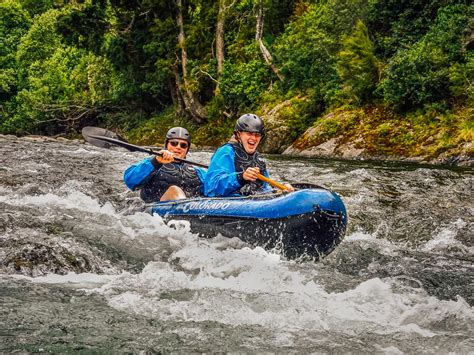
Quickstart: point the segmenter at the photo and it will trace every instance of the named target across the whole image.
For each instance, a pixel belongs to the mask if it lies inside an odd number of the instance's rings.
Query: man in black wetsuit
[[[196,168],[189,164],[175,161],[174,157],[185,159],[190,147],[191,141],[191,137],[189,133],[185,128],[179,127],[174,127],[167,132],[165,140],[165,149],[160,151],[160,155],[145,159],[129,167],[124,174],[124,179],[126,186],[132,190],[140,190],[140,196],[146,202],[174,200],[192,197],[203,196],[203,184],[206,173],[203,169]]]

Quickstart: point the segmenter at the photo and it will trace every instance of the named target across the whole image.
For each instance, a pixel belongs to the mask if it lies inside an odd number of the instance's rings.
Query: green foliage
[[[375,57],[372,43],[369,37],[367,28],[363,22],[359,20],[351,34],[342,38],[342,49],[339,53],[339,58],[337,64],[337,70],[339,75],[343,82],[343,92],[348,99],[359,104],[368,102],[372,96],[378,76],[378,66],[376,57]]]
[[[200,145],[209,146],[218,146],[225,143],[231,138],[235,124],[235,120],[224,117],[220,117],[205,125],[201,126],[195,130],[195,134],[193,134],[193,143]]]
[[[340,84],[336,70],[336,60],[340,47],[340,40],[342,36],[350,32],[358,19],[365,18],[367,7],[366,1],[330,0],[312,5],[299,17],[288,26],[285,32],[277,41],[275,47],[277,56],[280,62],[284,63],[282,71],[288,80],[287,84],[291,89],[298,88],[310,88],[314,91],[316,100],[328,103],[332,100]]]
[[[462,58],[461,45],[464,31],[467,25],[469,17],[469,11],[474,8],[460,5],[443,8],[440,12],[435,23],[425,37],[410,49],[401,49],[390,61],[384,79],[381,84],[385,100],[399,110],[405,110],[415,107],[421,107],[426,104],[442,101],[447,101],[450,97],[450,88],[449,69],[453,62]]]
[[[16,92],[17,84],[18,86],[16,71],[17,73],[16,52],[20,38],[27,32],[30,25],[31,20],[27,12],[21,6],[18,1],[10,0],[0,2],[0,102],[4,102],[10,99]]]
[[[311,108],[312,102],[306,97],[298,97],[300,96],[290,99],[291,104],[284,107],[278,112],[280,118],[284,121],[286,125],[292,128],[290,133],[292,140],[297,139],[300,135],[304,133],[314,120],[314,117],[311,113]]]
[[[57,48],[62,46],[61,37],[56,31],[56,24],[58,16],[62,13],[58,10],[51,10],[37,17],[26,35],[21,38],[16,57],[21,66],[26,67],[31,63],[44,60],[50,57],[55,52]]]
[[[16,101],[18,109],[17,114],[2,124],[2,130],[9,131],[16,125],[23,131],[34,132],[40,129],[50,132],[55,132],[63,126],[74,124],[74,121],[98,114],[101,106],[115,102],[119,96],[122,83],[109,62],[105,59],[75,48],[66,46],[63,48],[59,47],[50,57],[42,61],[34,61],[28,68],[24,87],[18,94]]]
[[[19,1],[24,9],[28,12],[31,17],[41,14],[48,11],[52,9],[57,1],[55,0],[19,0]]]
[[[140,125],[135,128],[130,130],[126,135],[127,139],[136,144],[162,146],[165,139],[166,132],[173,126],[186,125],[181,122],[177,122],[173,106],[147,119],[141,121]],[[191,135],[193,133],[191,129],[190,131]]]
[[[471,108],[464,117],[461,118],[457,124],[458,132],[459,132],[456,138],[458,142],[470,144],[472,145],[472,142],[474,142],[474,121],[472,118],[474,115],[474,109]],[[474,154],[474,147],[471,148]]]
[[[247,62],[239,63],[226,63],[221,81],[221,92],[228,106],[235,108],[240,106],[247,107],[251,107],[257,103],[261,94],[265,91],[269,84],[269,78],[271,74],[269,67],[260,59],[255,59]]]
[[[467,61],[464,63],[456,63],[449,67],[449,72],[450,90],[453,97],[460,101],[465,101],[468,106],[474,106],[474,84],[472,80],[474,77],[474,53],[471,52],[467,54]]]
[[[187,58],[187,77],[184,83],[176,2],[163,0],[143,1],[103,0],[68,1],[44,0],[0,0],[0,131],[12,133],[58,133],[88,124],[102,124],[130,132],[130,137],[138,143],[156,144],[171,125],[181,124],[189,127],[195,138],[195,143],[216,145],[225,142],[231,134],[235,117],[247,110],[262,114],[274,111],[291,130],[291,138],[298,138],[315,120],[320,130],[311,139],[319,142],[336,137],[350,138],[351,132],[364,137],[369,151],[396,154],[435,154],[472,140],[472,112],[465,109],[473,105],[474,56],[472,50],[472,22],[474,7],[468,0],[344,0],[304,1],[291,0],[235,1],[189,0],[182,3],[182,10]],[[266,62],[256,40],[256,12],[260,3],[265,11],[263,40],[284,80],[280,81]],[[224,40],[225,44],[224,73],[217,73],[216,40],[217,17],[221,3],[226,6]],[[192,110],[184,106],[186,89],[208,112],[205,125],[193,124]],[[368,105],[380,104],[381,98],[386,105],[384,109],[371,109]],[[317,118],[331,108],[336,114]],[[397,109],[402,115],[394,116],[391,109]],[[436,143],[428,143],[430,134]]]
[[[65,43],[81,48],[85,48],[98,54],[103,42],[103,37],[107,29],[109,21],[107,14],[107,10],[106,1],[87,1],[80,5],[71,6],[70,11],[62,13],[58,18],[56,24],[57,32],[61,34]]]
[[[407,1],[393,0],[371,0],[368,17],[368,25],[369,31],[375,35],[375,44],[376,53],[383,58],[389,58],[395,54],[399,49],[405,49],[417,42],[426,34],[432,25],[438,14],[438,10],[448,5],[463,4],[467,5],[470,1],[448,0],[411,0]]]
[[[6,0],[1,2],[0,3],[0,68],[12,67],[14,65],[15,55],[19,40],[28,30],[31,20],[27,12],[22,7],[18,1],[14,0]]]

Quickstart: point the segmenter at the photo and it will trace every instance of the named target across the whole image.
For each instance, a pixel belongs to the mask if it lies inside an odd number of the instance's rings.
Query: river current
[[[0,319],[1,335],[0,352],[108,352],[237,352],[330,353],[363,352],[393,354],[410,353],[469,353],[474,351],[474,242],[473,169],[393,163],[358,162],[267,156],[271,178],[278,181],[314,183],[331,189],[342,197],[347,209],[349,221],[345,240],[321,262],[291,261],[274,252],[248,246],[239,240],[223,238],[203,239],[191,234],[188,223],[176,221],[167,225],[158,217],[145,214],[137,192],[128,191],[122,181],[122,174],[126,167],[146,156],[118,149],[102,149],[77,141],[0,136]],[[192,152],[187,159],[207,164],[212,152]]]

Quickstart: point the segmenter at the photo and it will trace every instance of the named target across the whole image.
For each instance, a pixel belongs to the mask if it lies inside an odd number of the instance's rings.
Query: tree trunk
[[[186,109],[182,95],[179,86],[180,81],[180,77],[179,72],[177,66],[173,64],[172,66],[172,70],[174,74],[175,78],[176,79],[169,78],[168,83],[173,103],[177,108],[177,113],[178,115],[182,115],[184,114]]]
[[[207,115],[207,113],[205,109],[195,97],[193,92],[190,89],[189,78],[187,74],[187,57],[185,37],[183,16],[182,13],[182,0],[176,0],[178,10],[177,15],[177,22],[179,30],[178,39],[178,43],[181,50],[181,54],[182,76],[183,84],[181,84],[181,80],[178,81],[178,84],[182,92],[182,96],[187,111],[189,112],[196,123],[203,123]]]
[[[262,36],[263,38],[264,18],[264,7],[263,0],[258,0],[257,6],[257,10],[256,33],[255,37],[263,56],[265,61],[271,68],[280,81],[284,81],[284,78],[280,71],[273,63],[273,59],[271,54],[268,50],[263,42]]]
[[[224,68],[224,56],[225,58],[224,49],[224,41],[225,29],[224,31],[226,13],[225,0],[219,0],[219,8],[217,17],[216,32],[216,46],[217,68],[217,83],[215,91],[215,94],[218,94],[220,91],[219,84]]]

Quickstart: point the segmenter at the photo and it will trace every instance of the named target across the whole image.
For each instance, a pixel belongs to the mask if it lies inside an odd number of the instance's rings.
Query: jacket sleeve
[[[145,159],[129,167],[124,173],[124,181],[127,187],[132,190],[136,190],[142,188],[143,186],[148,180],[153,172],[162,166],[156,161],[155,157]]]
[[[205,195],[210,197],[221,196],[229,196],[236,195],[236,190],[240,188],[242,185],[238,178],[238,174],[235,170],[234,159],[234,149],[229,145],[224,145],[216,151],[211,159],[211,162],[205,178],[204,191]]]

